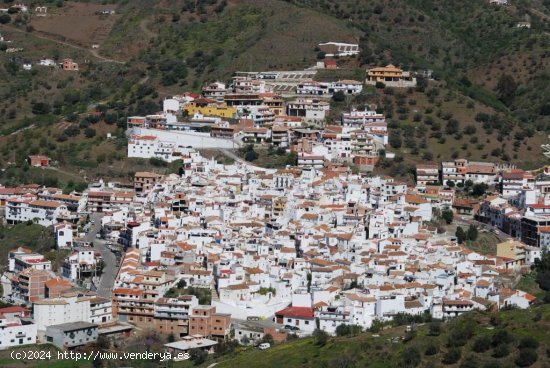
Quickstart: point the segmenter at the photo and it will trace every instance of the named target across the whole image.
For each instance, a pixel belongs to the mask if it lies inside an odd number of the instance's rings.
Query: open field
[[[66,1],[63,7],[60,8],[50,7],[47,16],[34,16],[30,24],[37,31],[56,36],[63,40],[68,40],[83,46],[91,47],[92,44],[101,44],[108,36],[113,26],[121,16],[116,14],[112,15],[99,15],[95,13],[105,10],[114,9],[115,5],[106,5]]]

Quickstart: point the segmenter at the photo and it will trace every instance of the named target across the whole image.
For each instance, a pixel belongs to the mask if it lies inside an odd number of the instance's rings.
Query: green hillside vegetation
[[[222,358],[216,366],[221,368],[248,367],[268,368],[273,367],[438,367],[444,366],[481,368],[498,367],[544,367],[550,356],[550,335],[546,332],[550,326],[550,305],[544,305],[528,310],[505,310],[497,314],[473,312],[446,323],[432,322],[419,326],[416,332],[405,334],[403,328],[392,329],[381,332],[379,337],[374,337],[371,333],[363,334],[353,337],[334,337],[325,342],[314,337],[289,342],[264,351],[252,349],[244,353],[235,353],[233,357]],[[404,338],[404,340],[388,341],[395,337]]]
[[[348,21],[350,26],[361,30],[365,33],[361,40],[363,61],[368,63],[383,64],[390,62],[411,69],[431,69],[455,89],[496,109],[515,111],[523,123],[533,123],[536,118],[545,122],[536,121],[537,126],[547,130],[550,120],[544,92],[548,92],[548,67],[550,3],[522,0],[512,1],[510,6],[497,6],[475,0],[456,2],[449,0],[408,0],[404,1],[390,0],[366,2],[348,1],[331,2],[326,0],[298,0],[289,2],[305,7],[314,8]],[[473,72],[482,65],[494,73],[497,81],[503,73],[499,59],[506,56],[511,61],[512,77],[524,70],[529,70],[529,80],[517,80],[518,86],[514,93],[525,97],[515,97],[509,100],[498,91],[485,87],[480,79],[488,74]],[[532,55],[536,67],[527,67],[523,62],[525,55]],[[517,29],[516,23],[528,20],[531,24],[531,29]]]
[[[318,60],[317,43],[329,41],[359,42],[363,53],[357,58],[339,58],[340,70],[319,71],[317,80],[350,79],[363,80],[367,67],[392,63],[407,69],[432,69],[437,79],[415,89],[367,88],[362,95],[333,102],[332,119],[338,119],[342,110],[368,104],[387,115],[391,134],[388,150],[399,154],[396,161],[382,160],[380,171],[409,178],[414,163],[465,157],[471,159],[513,162],[524,168],[538,167],[546,162],[539,149],[550,131],[548,96],[548,2],[519,0],[506,7],[493,6],[476,0],[466,0],[458,3],[448,0],[378,0],[366,2],[346,0],[336,2],[323,0],[268,1],[182,0],[170,1],[136,0],[110,2],[104,5],[116,9],[116,21],[94,55],[85,42],[65,37],[67,30],[60,28],[59,35],[34,30],[32,18],[12,14],[0,32],[24,51],[16,53],[0,53],[0,159],[0,167],[7,170],[0,177],[0,182],[13,185],[27,181],[58,181],[61,187],[96,178],[100,175],[124,181],[143,165],[164,171],[142,160],[126,160],[125,118],[130,115],[142,115],[158,111],[163,98],[187,90],[198,91],[204,83],[216,80],[229,81],[235,70],[295,69],[311,66]],[[80,64],[80,72],[65,72],[36,66],[30,71],[22,70],[21,63],[43,57],[72,58]],[[26,155],[43,152],[53,158],[60,170],[36,172],[27,168],[23,162]],[[516,23],[528,19],[532,29],[517,29]],[[56,2],[47,2],[55,14],[61,11]],[[78,8],[79,3],[66,1],[59,5]],[[102,17],[85,18],[92,23]],[[10,136],[14,132],[29,127],[26,131]]]
[[[46,253],[52,250],[55,246],[55,242],[52,229],[44,227],[40,225],[27,223],[20,224],[8,227],[0,225],[0,262],[3,266],[7,264],[7,255],[9,250],[19,247],[23,247],[28,248],[40,253]]]

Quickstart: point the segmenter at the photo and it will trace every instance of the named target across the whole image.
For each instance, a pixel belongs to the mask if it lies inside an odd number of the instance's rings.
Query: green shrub
[[[453,347],[448,350],[443,357],[442,362],[442,363],[447,365],[456,363],[460,360],[461,356],[461,350],[458,348]]]
[[[474,342],[472,346],[473,351],[478,353],[482,353],[490,349],[491,345],[491,339],[489,336],[485,335],[486,336],[481,336],[477,338]]]
[[[534,364],[538,359],[538,355],[535,349],[521,349],[519,353],[519,354],[515,360],[516,365],[520,367],[528,367]]]

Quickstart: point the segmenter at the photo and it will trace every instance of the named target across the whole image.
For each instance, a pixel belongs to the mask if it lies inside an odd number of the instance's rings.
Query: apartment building
[[[72,322],[85,321],[89,321],[91,316],[90,309],[90,300],[93,298],[78,292],[68,292],[58,298],[43,298],[33,301],[34,317],[39,331],[44,331],[49,326]]]
[[[54,225],[63,214],[68,214],[68,209],[66,205],[60,202],[53,201],[37,200],[11,199],[6,201],[5,213],[5,217],[8,224],[15,224],[30,221],[46,227],[49,226]]]
[[[438,165],[434,164],[416,164],[416,181],[417,185],[428,185],[430,184],[439,183],[439,169]]]
[[[280,147],[284,148],[289,147],[290,143],[290,128],[285,126],[282,126],[276,125],[272,127],[271,134],[272,144],[277,147]]]
[[[515,197],[521,194],[522,190],[527,189],[533,190],[535,188],[536,178],[532,173],[524,171],[519,169],[509,171],[502,174],[502,194],[504,198],[510,198]]]
[[[230,107],[224,102],[220,102],[214,99],[204,98],[198,98],[193,101],[186,104],[184,109],[188,115],[192,116],[198,113],[199,114],[205,116],[212,116],[219,117],[225,119],[235,118],[238,110],[234,107]]]
[[[62,276],[74,282],[84,280],[98,275],[101,271],[101,267],[102,259],[99,253],[90,247],[75,247],[71,253],[67,257],[62,264]]]
[[[207,338],[211,338],[220,340],[224,340],[229,337],[231,326],[231,315],[224,313],[216,313],[216,306],[199,305],[192,308],[191,314],[189,317],[189,335],[200,335]]]
[[[315,99],[308,99],[300,98],[288,102],[287,107],[287,115],[291,116],[295,116],[303,118],[305,122],[322,123],[325,119],[327,114],[330,108],[330,106],[328,102]]]
[[[103,297],[95,296],[90,297],[90,316],[88,321],[92,323],[100,325],[109,323],[113,321],[112,312],[112,301]]]
[[[477,162],[471,162],[465,159],[458,159],[451,162],[441,162],[442,180],[443,184],[446,185],[450,182],[456,184],[460,183],[464,184],[465,181],[469,180],[476,183],[494,184],[497,177],[497,171],[495,163]]]
[[[386,123],[385,116],[374,111],[369,110],[366,108],[362,111],[353,108],[350,112],[343,112],[341,119],[341,124],[344,128],[353,130],[358,129],[363,129],[371,124]]]
[[[442,305],[443,309],[443,316],[445,319],[457,317],[461,315],[474,309],[474,304],[469,300],[455,300],[443,299]]]
[[[215,100],[220,101],[224,101],[223,100],[225,96],[229,91],[224,83],[218,82],[213,82],[206,86],[202,89],[202,95],[206,98],[214,99]]]
[[[115,288],[113,291],[113,317],[121,321],[129,322],[139,327],[153,326],[154,322],[154,299],[146,298],[145,299],[143,290],[136,290],[128,288]]]
[[[159,174],[150,172],[136,172],[134,175],[134,191],[137,193],[148,192],[154,187],[157,182],[161,180],[163,176]]]
[[[159,298],[154,305],[154,322],[156,333],[165,334],[172,334],[178,340],[185,336],[189,335],[189,317],[193,308],[198,306],[198,300],[195,296],[189,295],[183,295],[176,298]]]
[[[11,278],[12,290],[12,298],[27,303],[32,302],[37,299],[45,297],[45,284],[48,279],[52,277],[51,271],[47,270],[39,270],[32,268],[28,268],[16,274]]]
[[[121,206],[131,204],[133,201],[135,193],[133,192],[119,191],[106,191],[100,190],[98,191],[92,191],[88,192],[87,199],[86,207],[88,211],[93,212],[107,212],[112,211]]]

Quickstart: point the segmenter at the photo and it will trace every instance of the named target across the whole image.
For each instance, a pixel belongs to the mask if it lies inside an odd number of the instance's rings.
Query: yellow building
[[[285,108],[283,100],[278,94],[269,92],[261,93],[260,96],[263,101],[263,105],[267,106],[272,113],[277,116],[284,115],[285,113]]]
[[[238,110],[234,107],[230,107],[226,104],[217,102],[214,100],[203,98],[199,98],[189,103],[185,108],[188,115],[194,115],[196,112],[205,116],[214,116],[224,118],[233,118],[236,114]]]
[[[281,216],[286,208],[287,200],[285,197],[276,197],[278,198],[274,198],[272,203],[273,209],[273,216],[276,217]]]
[[[403,71],[403,70],[391,64],[390,64],[385,67],[377,67],[367,70],[367,75],[366,84],[374,84],[377,82],[381,82],[389,86],[401,87],[416,86],[416,79],[411,76],[410,72]]]
[[[523,264],[525,257],[525,244],[516,240],[510,239],[506,241],[498,244],[497,245],[497,252],[496,256],[499,257],[515,261],[520,264]]]

